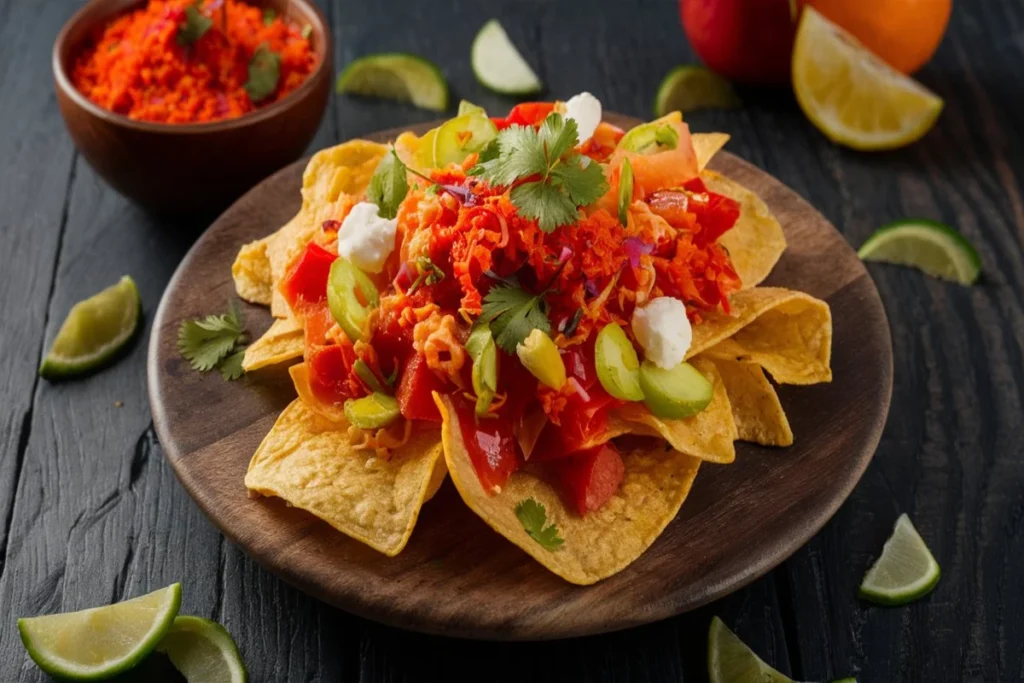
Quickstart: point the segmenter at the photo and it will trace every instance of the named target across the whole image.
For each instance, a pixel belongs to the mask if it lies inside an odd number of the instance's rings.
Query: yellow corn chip
[[[302,356],[304,349],[304,329],[295,318],[289,317],[275,320],[269,329],[246,349],[242,365],[244,370],[248,372],[272,365],[287,362]]]
[[[247,244],[240,249],[232,268],[232,274],[237,294],[244,300],[254,304],[270,305],[272,296],[272,282],[269,258],[267,254],[267,246],[270,236]]]
[[[619,490],[603,507],[582,517],[567,508],[558,493],[550,484],[527,472],[515,472],[500,493],[491,495],[483,489],[462,439],[457,415],[449,399],[434,395],[444,419],[442,432],[446,460],[452,479],[465,503],[492,528],[522,549],[551,571],[574,584],[588,585],[619,572],[633,562],[651,545],[677,513],[688,494],[701,460],[674,451],[639,449],[621,452],[626,473]],[[556,549],[549,550],[530,537],[515,514],[516,505],[530,498],[544,506],[548,524],[555,524],[564,543]]]
[[[803,385],[832,381],[830,363],[832,331],[831,313],[827,303],[800,292],[778,288],[760,287],[738,292],[730,296],[731,316],[720,312],[707,314],[702,322],[693,327],[693,341],[688,356],[699,354],[709,358],[756,362],[769,372],[778,383]]]
[[[701,178],[710,191],[730,197],[740,204],[741,212],[736,224],[720,238],[718,243],[728,250],[733,265],[745,289],[753,287],[761,282],[768,276],[787,246],[782,227],[762,200],[754,193],[737,183],[713,171],[704,171]]]
[[[726,144],[730,138],[730,135],[723,133],[695,133],[691,135],[693,146],[697,160],[698,170],[702,172],[717,152],[721,150]]]
[[[389,556],[395,556],[404,548],[415,526],[421,506],[431,492],[436,490],[444,476],[440,433],[435,429],[416,431],[409,442],[393,451],[390,460],[379,459],[371,452],[352,448],[346,429],[316,416],[302,401],[296,400],[285,409],[254,455],[245,478],[246,487],[259,494],[278,497],[315,515],[343,533]]]
[[[718,463],[732,463],[735,459],[734,442],[738,436],[725,386],[714,364],[709,361],[697,358],[691,363],[714,384],[714,395],[711,402],[705,410],[690,418],[674,420],[667,420],[656,417],[641,403],[629,403],[613,411],[614,421],[610,419],[610,424],[618,425],[620,420],[634,425],[633,433],[649,436],[659,436],[667,441],[677,451],[706,461]]]
[[[775,390],[766,377],[761,367],[755,363],[716,359],[714,363],[718,370],[728,395],[739,439],[767,446],[790,446],[793,442],[793,433]]]

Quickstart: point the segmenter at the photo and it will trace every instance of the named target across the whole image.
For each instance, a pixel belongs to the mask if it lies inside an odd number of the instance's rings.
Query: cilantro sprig
[[[556,550],[563,545],[564,541],[559,535],[558,528],[554,523],[547,525],[546,509],[544,505],[532,498],[523,499],[516,507],[515,512],[516,516],[522,524],[527,533],[537,542],[546,549],[552,551]]]
[[[242,367],[247,336],[242,326],[241,313],[236,302],[232,301],[228,313],[220,315],[210,315],[201,319],[182,320],[178,334],[178,349],[195,370],[206,373],[217,367],[225,381],[237,379],[245,373]]]
[[[270,96],[277,88],[280,77],[280,68],[281,58],[279,54],[273,51],[265,44],[261,44],[254,53],[248,67],[248,79],[244,87],[253,103],[259,102]]]
[[[579,216],[578,208],[593,203],[607,191],[608,185],[600,166],[574,150],[578,142],[578,130],[574,120],[553,112],[544,121],[538,130],[514,124],[500,132],[494,144],[485,149],[478,162],[468,173],[481,176],[494,186],[511,187],[510,198],[522,216],[537,220],[541,230],[550,233],[560,226],[574,222]]]
[[[539,328],[546,333],[550,333],[551,327],[543,292],[539,294],[531,294],[515,284],[501,284],[493,287],[484,298],[480,322],[489,324],[497,345],[509,354],[515,354],[517,345],[523,343],[533,329]]]
[[[179,26],[176,38],[178,45],[187,46],[194,44],[213,26],[213,20],[203,14],[200,10],[200,2],[195,3],[186,7],[184,11],[184,20]]]

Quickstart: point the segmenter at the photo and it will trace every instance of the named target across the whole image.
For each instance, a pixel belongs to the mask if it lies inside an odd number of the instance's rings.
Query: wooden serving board
[[[249,459],[282,410],[296,395],[284,369],[255,373],[241,381],[225,382],[214,372],[203,376],[191,370],[175,348],[179,321],[220,311],[235,294],[229,270],[239,246],[280,228],[299,209],[303,160],[261,182],[224,213],[193,246],[171,280],[155,317],[148,362],[149,391],[156,431],[170,462],[187,491],[227,537],[276,574],[310,594],[360,616],[412,630],[470,638],[519,640],[559,638],[621,629],[657,620],[703,605],[758,578],[787,558],[828,521],[855,486],[876,448],[888,411],[892,386],[892,353],[887,319],[874,284],[848,244],[822,215],[782,183],[732,154],[720,153],[710,166],[758,193],[783,224],[789,247],[766,284],[796,288],[828,301],[834,318],[833,383],[808,387],[780,387],[779,394],[795,434],[795,445],[782,450],[737,443],[737,460],[729,466],[704,464],[679,515],[643,556],[621,573],[591,587],[577,587],[558,578],[493,531],[464,506],[450,481],[423,510],[409,545],[397,558],[388,558],[338,532],[311,515],[274,499],[249,499],[243,481]],[[245,306],[246,327],[257,336],[270,325],[270,314],[261,307]],[[613,114],[607,119],[626,128],[639,122]],[[367,136],[382,141],[394,138],[395,130]]]

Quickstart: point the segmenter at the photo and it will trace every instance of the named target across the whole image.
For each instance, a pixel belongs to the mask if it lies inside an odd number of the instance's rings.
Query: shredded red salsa
[[[623,459],[609,437],[609,413],[627,402],[606,390],[595,367],[595,337],[607,324],[619,324],[635,349],[641,348],[629,325],[636,309],[661,296],[680,300],[693,323],[710,311],[728,310],[728,295],[741,286],[728,254],[716,241],[737,222],[738,203],[708,190],[697,173],[688,131],[683,123],[668,124],[679,145],[646,155],[625,153],[618,146],[624,132],[603,122],[589,139],[565,156],[567,165],[583,155],[604,168],[608,192],[580,210],[570,222],[547,231],[517,203],[515,188],[538,177],[503,186],[478,173],[479,154],[429,172],[431,184],[410,173],[410,188],[398,208],[394,250],[374,278],[381,299],[354,343],[323,314],[327,272],[336,257],[331,242],[348,215],[336,215],[293,264],[280,288],[297,314],[306,316],[308,377],[315,400],[330,410],[375,390],[357,376],[355,359],[362,359],[375,378],[390,378],[403,420],[440,422],[433,392],[451,397],[464,442],[484,489],[498,491],[519,468],[527,467],[557,483],[569,507],[582,515],[599,508],[617,491],[624,475]],[[523,334],[510,345],[507,337],[532,324],[549,338],[565,374],[555,383],[525,366],[518,356]],[[494,343],[496,382],[480,410],[483,387],[473,368],[482,361],[469,336],[481,323],[489,323]],[[505,119],[493,119],[496,128],[542,127],[556,107],[545,102],[518,105]],[[616,211],[624,159],[629,159],[635,180],[625,223]],[[504,321],[494,314],[497,301],[517,312],[521,320]]]
[[[116,17],[100,28],[74,60],[71,77],[76,88],[101,107],[137,120],[168,123],[207,122],[235,118],[285,97],[305,81],[317,65],[317,57],[309,42],[309,29],[271,11],[236,0],[150,0],[143,6]]]

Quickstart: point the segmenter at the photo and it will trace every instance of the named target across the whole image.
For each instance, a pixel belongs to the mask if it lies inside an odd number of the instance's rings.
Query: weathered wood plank
[[[4,571],[15,490],[31,428],[33,398],[37,382],[36,374],[47,313],[47,306],[64,222],[68,190],[74,167],[74,154],[50,89],[49,51],[56,29],[75,4],[64,0],[52,0],[28,3],[6,0],[0,1],[0,100],[0,198],[0,273],[0,318],[3,322],[0,338],[0,462],[0,575]]]

